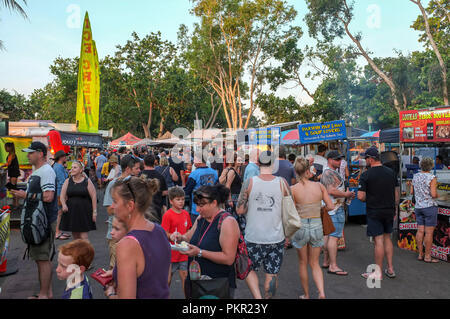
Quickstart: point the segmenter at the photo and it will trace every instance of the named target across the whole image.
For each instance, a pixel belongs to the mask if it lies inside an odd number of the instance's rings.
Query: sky
[[[189,13],[193,3],[188,0],[50,0],[27,0],[28,6],[23,6],[29,18],[27,19],[4,8],[0,8],[0,38],[7,50],[0,51],[0,90],[5,89],[11,93],[17,92],[27,96],[37,89],[42,88],[53,79],[49,67],[57,57],[70,58],[79,56],[81,43],[82,20],[86,11],[88,11],[95,40],[100,58],[114,54],[116,45],[123,44],[130,38],[134,30],[142,37],[151,32],[161,31],[163,39],[176,42],[178,29],[181,24],[187,25],[190,30],[197,19]],[[407,54],[414,51],[423,50],[423,45],[418,42],[419,33],[409,27],[420,13],[418,7],[408,0],[358,0],[355,5],[354,18],[350,26],[352,33],[361,32],[363,36],[362,41],[363,47],[369,49],[373,57],[382,57],[393,56],[395,49]],[[307,11],[305,0],[286,0],[299,12],[295,23],[302,27],[305,34],[300,42],[301,46],[314,43],[308,36],[308,30],[303,19]],[[276,92],[279,96],[293,95],[307,103],[307,96],[298,89],[289,89],[285,87]],[[312,90],[317,86],[317,82],[306,80],[306,85]],[[349,43],[347,39],[341,43]]]

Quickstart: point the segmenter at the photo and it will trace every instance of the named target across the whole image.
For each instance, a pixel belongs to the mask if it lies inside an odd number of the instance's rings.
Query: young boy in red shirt
[[[192,226],[190,215],[184,208],[185,198],[185,194],[183,188],[177,186],[169,189],[168,194],[171,207],[163,216],[161,225],[166,232],[169,239],[172,233],[177,232],[184,235]],[[173,274],[178,270],[182,283],[183,293],[188,267],[188,256],[180,253],[180,252],[172,250],[171,265],[171,270],[169,273],[169,287],[170,285]],[[175,244],[172,241],[171,244]]]

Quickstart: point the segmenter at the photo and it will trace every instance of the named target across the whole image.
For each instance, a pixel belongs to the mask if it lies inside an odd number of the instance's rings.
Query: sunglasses
[[[212,198],[208,196],[203,195],[201,192],[195,191],[194,194],[194,200],[193,200],[196,205],[201,204],[201,206],[205,205],[207,203],[200,203],[201,200],[206,199],[210,202],[212,201]]]
[[[124,184],[128,187],[129,190],[132,195],[134,203],[136,200],[136,198],[131,186],[129,182],[131,179],[132,175],[131,175],[127,176],[127,177],[123,179]]]

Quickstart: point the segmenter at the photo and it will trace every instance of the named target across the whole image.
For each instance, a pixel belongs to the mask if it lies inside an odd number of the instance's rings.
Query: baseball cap
[[[365,152],[361,154],[361,157],[365,158],[370,157],[375,158],[379,158],[379,154],[378,150],[374,147],[369,147]]]
[[[62,150],[61,150],[57,152],[56,153],[54,156],[54,160],[56,161],[60,159],[62,157],[63,157],[68,155]]]
[[[327,159],[331,159],[329,158],[336,160],[344,158],[344,154],[343,156],[339,151],[335,150],[330,151],[327,155]]]
[[[42,152],[46,157],[47,153],[47,146],[44,144],[40,142],[34,141],[36,142],[32,142],[31,144],[28,148],[22,149],[22,152],[30,153],[38,151]]]

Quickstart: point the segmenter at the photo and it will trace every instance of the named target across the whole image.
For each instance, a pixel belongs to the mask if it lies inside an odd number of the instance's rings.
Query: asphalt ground
[[[368,288],[367,282],[361,275],[373,261],[373,245],[366,236],[366,227],[351,221],[345,226],[346,249],[338,252],[338,265],[343,269],[349,272],[349,276],[340,276],[329,274],[324,269],[324,279],[326,298],[335,299],[450,299],[450,263],[442,262],[435,264],[429,264],[417,261],[415,252],[399,249],[394,242],[394,266],[397,277],[393,279],[384,276],[379,288]],[[24,299],[35,294],[39,291],[39,286],[36,263],[31,260],[22,259],[26,247],[21,238],[19,230],[11,229],[10,248],[8,255],[9,264],[18,266],[18,273],[5,277],[0,277],[0,299]],[[296,299],[303,294],[298,273],[298,261],[296,249],[286,249],[279,277],[278,289],[275,299]],[[108,246],[105,237],[107,229],[107,214],[105,209],[99,204],[97,223],[97,230],[89,233],[89,238],[95,249],[95,257],[89,274],[100,268],[106,268],[109,263]],[[252,299],[251,294],[244,281],[237,280],[238,287],[235,293],[235,299]],[[175,274],[171,287],[171,299],[184,299],[179,277]],[[59,281],[54,273],[52,283],[54,298],[59,299],[65,288],[65,282]],[[105,299],[101,285],[92,280],[90,280],[94,299]],[[313,282],[311,273],[309,273],[311,298],[317,298],[318,294]],[[260,287],[263,292],[264,274],[261,270],[258,274],[260,281]],[[99,190],[99,202],[102,203],[104,190]],[[56,240],[57,247],[69,241]],[[52,262],[55,270],[57,265],[57,257]]]

